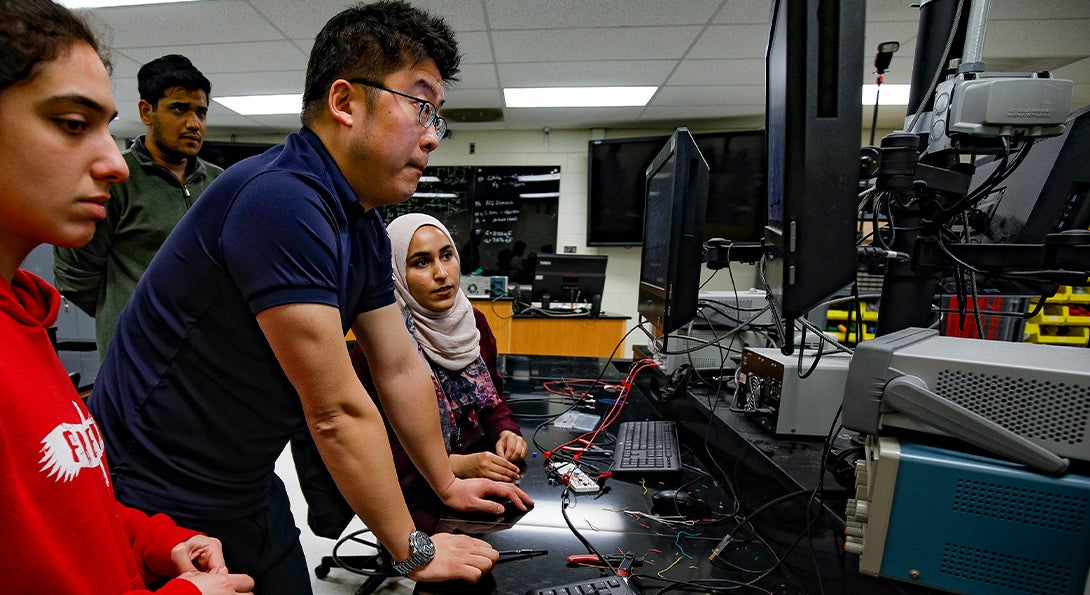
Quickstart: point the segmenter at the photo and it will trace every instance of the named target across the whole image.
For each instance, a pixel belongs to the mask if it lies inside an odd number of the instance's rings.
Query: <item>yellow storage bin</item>
[[[1029,322],[1041,325],[1053,325],[1066,323],[1068,311],[1068,306],[1064,304],[1053,304],[1050,302],[1046,302],[1043,308],[1038,314],[1031,318]]]
[[[1026,324],[1026,341],[1033,343],[1076,346],[1087,346],[1090,341],[1090,327],[1068,326],[1042,326],[1031,335],[1030,324]]]
[[[1072,286],[1063,286],[1061,285],[1054,296],[1047,299],[1046,302],[1064,302],[1069,301],[1072,291]]]
[[[858,321],[861,313],[863,322],[877,322],[878,314],[877,310],[869,310],[866,303],[861,303],[858,311],[852,317],[852,321]],[[832,321],[847,321],[849,314],[848,310],[830,308],[827,312],[827,320]]]
[[[1090,326],[1090,302],[1085,305],[1073,303],[1067,307],[1066,323],[1070,325],[1085,325]]]
[[[854,328],[849,332],[844,332],[837,330],[829,330],[827,332],[833,335],[840,343],[858,343],[857,336]],[[864,330],[863,335],[863,340],[870,340],[876,338],[872,328]]]
[[[1090,288],[1086,287],[1077,287],[1073,288],[1067,288],[1069,291],[1067,301],[1074,303],[1090,304]]]

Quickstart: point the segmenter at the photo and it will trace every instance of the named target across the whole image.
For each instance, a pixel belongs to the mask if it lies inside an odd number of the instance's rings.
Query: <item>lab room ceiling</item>
[[[445,111],[454,134],[461,130],[502,130],[594,128],[655,129],[685,125],[696,131],[761,127],[764,101],[764,58],[771,0],[413,0],[414,4],[445,17],[456,33],[464,54],[459,83],[448,89]],[[137,111],[136,73],[141,64],[170,52],[187,55],[211,79],[213,96],[301,93],[309,50],[317,32],[328,18],[350,4],[341,0],[207,0],[194,2],[93,9],[94,18],[105,25],[113,59],[115,91],[120,115],[112,129],[118,138],[143,134]],[[992,2],[983,55],[989,70],[1011,72],[1050,70],[1054,76],[1074,81],[1073,110],[1090,103],[1090,3],[1086,0],[996,0]],[[864,82],[874,82],[873,59],[879,42],[900,42],[885,83],[909,83],[920,15],[911,0],[867,0]],[[543,86],[655,86],[659,89],[645,107],[567,108],[506,108],[502,88]],[[283,134],[299,129],[298,115],[242,116],[214,103],[209,110],[210,136]],[[879,107],[879,129],[901,129],[905,116],[904,106]],[[870,126],[872,107],[864,107],[863,125]]]

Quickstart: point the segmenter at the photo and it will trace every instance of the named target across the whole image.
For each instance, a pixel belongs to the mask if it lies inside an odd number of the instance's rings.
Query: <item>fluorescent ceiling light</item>
[[[302,94],[280,94],[278,95],[262,95],[242,96],[214,97],[213,100],[238,114],[246,116],[261,115],[300,114],[302,105]]]
[[[71,9],[112,7],[151,4],[158,4],[182,2],[191,2],[196,0],[59,0],[60,4]]]
[[[535,88],[504,88],[506,108],[545,107],[641,107],[646,105],[658,88],[653,87],[557,87]]]
[[[880,86],[875,84],[864,84],[862,92],[862,104],[865,106],[874,106],[876,93],[879,101],[879,105],[893,105],[908,106],[910,84],[884,84]]]

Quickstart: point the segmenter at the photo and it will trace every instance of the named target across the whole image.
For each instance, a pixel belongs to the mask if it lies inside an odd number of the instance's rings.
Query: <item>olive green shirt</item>
[[[54,273],[56,286],[67,300],[95,318],[96,345],[100,359],[104,357],[120,314],[152,259],[170,232],[201,193],[224,170],[200,159],[193,159],[188,167],[185,185],[168,169],[153,160],[140,137],[122,154],[129,168],[129,178],[123,183],[111,185],[106,218],[97,223],[94,236],[86,246],[76,249],[54,248]]]

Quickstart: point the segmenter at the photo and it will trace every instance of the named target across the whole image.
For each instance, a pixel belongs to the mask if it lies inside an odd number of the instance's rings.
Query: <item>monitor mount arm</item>
[[[734,242],[720,238],[714,238],[704,243],[702,262],[706,263],[707,268],[711,270],[718,270],[724,268],[728,268],[731,262],[756,263],[762,258],[768,247],[764,242]]]
[[[932,321],[931,305],[935,295],[935,288],[942,274],[955,265],[967,266],[973,272],[988,277],[1015,277],[1042,296],[1054,295],[1059,285],[1083,285],[1090,274],[1090,230],[1072,230],[1048,235],[1043,244],[980,244],[951,241],[945,229],[950,220],[973,205],[967,203],[971,174],[964,164],[952,162],[943,167],[933,164],[933,155],[918,156],[918,135],[906,133],[893,133],[882,140],[882,154],[877,183],[879,190],[887,193],[891,219],[896,227],[889,250],[911,255],[907,261],[889,263],[884,277],[877,334],[883,335],[910,327],[929,327]],[[954,154],[946,154],[945,158],[954,159]]]
[[[883,139],[876,188],[886,196],[891,227],[878,241],[889,241],[886,250],[912,256],[907,262],[890,262],[884,276],[877,335],[883,335],[911,327],[929,327],[932,322],[931,306],[941,274],[957,264],[984,275],[1017,275],[1042,295],[1053,295],[1059,284],[1080,285],[1085,282],[1090,240],[1086,233],[1056,234],[1042,245],[990,246],[957,243],[945,227],[952,221],[965,215],[1002,177],[995,177],[969,193],[975,165],[960,162],[960,155],[1004,154],[1004,166],[1008,157],[1018,151],[1010,168],[1016,167],[1036,137],[1060,135],[1070,106],[1071,81],[1051,79],[1046,73],[1012,76],[985,74],[981,56],[990,0],[931,0],[921,4],[921,20],[905,131],[892,133]],[[951,46],[962,48],[959,60],[943,60]]]

